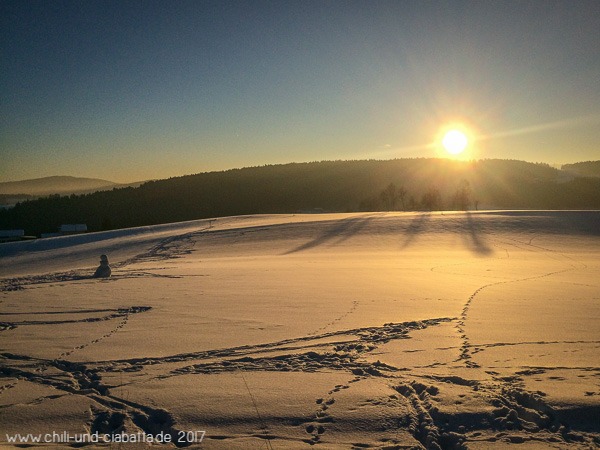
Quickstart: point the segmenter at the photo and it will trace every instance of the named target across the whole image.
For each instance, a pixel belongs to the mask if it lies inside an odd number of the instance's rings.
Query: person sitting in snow
[[[100,260],[100,265],[96,270],[93,276],[95,278],[103,278],[110,277],[111,275],[111,268],[110,268],[108,260],[107,255],[101,255]]]

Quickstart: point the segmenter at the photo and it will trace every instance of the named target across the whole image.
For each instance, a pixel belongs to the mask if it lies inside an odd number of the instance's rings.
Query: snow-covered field
[[[93,436],[109,440],[171,437],[187,448],[384,448],[470,449],[597,448],[600,444],[600,212],[383,213],[251,216],[224,218],[0,245],[0,447],[16,437],[52,441],[54,449],[68,446],[60,438]],[[91,278],[101,254],[108,254],[114,276],[105,280]],[[114,442],[106,448],[146,448],[146,443],[121,445]]]

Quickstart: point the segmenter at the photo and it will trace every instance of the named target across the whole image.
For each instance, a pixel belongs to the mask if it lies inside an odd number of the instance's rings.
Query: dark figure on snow
[[[95,278],[103,278],[110,277],[111,275],[111,269],[109,265],[108,259],[106,255],[101,255],[100,260],[100,265],[96,270],[93,276]]]

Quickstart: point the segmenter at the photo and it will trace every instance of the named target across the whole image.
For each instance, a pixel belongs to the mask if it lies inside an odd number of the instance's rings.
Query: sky
[[[438,146],[442,131],[456,126],[466,132],[470,141],[463,159],[501,158],[558,164],[600,159],[600,1],[556,1],[228,1],[119,1],[0,0],[0,182],[61,175],[100,178],[123,183],[240,167],[305,161],[447,156]]]

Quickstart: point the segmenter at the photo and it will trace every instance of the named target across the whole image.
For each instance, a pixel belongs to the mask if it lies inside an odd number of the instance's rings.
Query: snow
[[[380,447],[486,448],[518,445],[522,448],[589,448],[600,440],[600,391],[598,387],[600,352],[600,212],[496,211],[465,213],[388,213],[261,215],[210,219],[0,245],[0,374],[0,429],[4,433],[161,433],[202,430],[207,434],[198,448],[308,448],[315,443],[326,448]],[[91,278],[101,254],[108,254],[113,276],[103,280]]]

